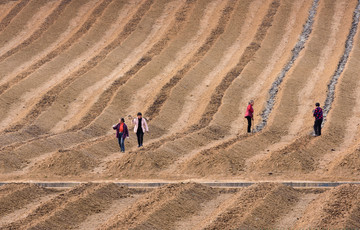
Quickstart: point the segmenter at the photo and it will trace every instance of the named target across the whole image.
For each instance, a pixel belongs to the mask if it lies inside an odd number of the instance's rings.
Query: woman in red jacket
[[[253,109],[254,101],[252,100],[251,99],[247,107],[245,115],[245,118],[247,118],[248,124],[247,132],[250,133],[251,133],[251,120],[254,120],[253,117],[254,110]]]

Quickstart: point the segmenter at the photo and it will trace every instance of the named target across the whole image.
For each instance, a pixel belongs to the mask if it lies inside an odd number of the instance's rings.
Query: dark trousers
[[[250,116],[246,116],[248,123],[247,132],[250,133],[251,133],[251,122],[252,118]]]
[[[125,152],[125,147],[124,142],[123,133],[119,133],[118,141],[119,143],[120,148],[122,152]]]
[[[320,136],[321,134],[321,127],[323,120],[324,119],[316,119],[314,123],[314,127],[315,135]]]
[[[137,131],[136,136],[137,134],[138,145],[139,147],[143,145],[143,138],[144,134],[143,131]]]

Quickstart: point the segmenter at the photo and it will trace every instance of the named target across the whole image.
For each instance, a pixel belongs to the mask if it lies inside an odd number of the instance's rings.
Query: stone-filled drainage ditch
[[[261,114],[262,120],[255,128],[252,132],[258,132],[262,130],[266,125],[271,112],[272,112],[275,103],[277,92],[278,94],[279,87],[283,81],[287,73],[291,68],[298,57],[301,51],[304,47],[307,40],[312,31],[312,28],[317,10],[319,0],[314,0],[309,13],[308,18],[303,28],[303,30],[295,46],[292,50],[292,57],[284,67],[273,83],[269,91],[269,95],[266,104],[265,108]]]

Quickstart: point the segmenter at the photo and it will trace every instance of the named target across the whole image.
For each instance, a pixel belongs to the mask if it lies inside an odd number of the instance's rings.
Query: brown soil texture
[[[12,200],[14,207],[8,209],[0,215],[0,229],[82,229],[82,226],[89,226],[88,222],[97,227],[93,229],[178,229],[182,226],[190,226],[186,229],[276,229],[279,223],[288,223],[281,226],[287,229],[355,229],[359,228],[359,199],[360,189],[359,185],[344,185],[329,189],[296,189],[275,183],[259,183],[243,188],[230,189],[222,188],[213,188],[196,183],[175,183],[152,189],[130,188],[122,187],[112,183],[87,183],[71,188],[64,188],[60,190],[52,190],[28,184],[14,184],[4,185],[0,191],[0,195],[2,202],[7,198],[20,196],[19,202]],[[22,214],[16,219],[6,220],[18,210],[22,210]],[[304,207],[300,209],[303,199],[311,197]],[[287,220],[289,213],[293,213],[295,218]],[[25,199],[25,193],[30,195]],[[34,208],[28,207],[30,203]],[[109,215],[103,216],[103,212]],[[50,198],[44,199],[51,194]]]
[[[360,180],[360,58],[359,1],[308,0],[62,0],[2,0],[0,6],[0,182],[16,183],[0,187],[0,224],[3,229],[56,229],[79,228],[93,222],[101,229],[171,229],[195,225],[193,229],[280,228],[359,228],[358,187],[349,185],[331,189],[320,195],[314,192],[306,193],[274,183],[263,183],[229,193],[196,184],[174,184],[140,194],[113,184],[85,184],[75,188],[56,191],[26,184],[27,181],[78,181],[82,182],[155,181],[256,181],[260,182],[307,181],[342,181],[355,182]],[[312,136],[314,120],[312,112],[317,101],[323,106],[330,99],[334,99],[325,118],[321,137]],[[144,134],[144,147],[139,147],[132,120],[142,111],[151,131]],[[125,140],[126,152],[122,154],[112,126],[124,117],[131,136]],[[267,124],[261,131],[248,134],[244,113],[250,99],[255,101],[253,126]],[[270,105],[271,109],[268,118],[262,115]],[[120,205],[112,215],[106,216],[116,205]],[[328,88],[336,80],[335,91]],[[270,90],[277,84],[276,93]]]
[[[337,229],[341,228],[350,229],[356,229],[360,227],[359,203],[360,191],[358,186],[348,185],[343,185],[336,188],[326,192],[317,199],[310,204],[303,217],[303,220],[300,220],[296,227],[299,228],[332,228]]]

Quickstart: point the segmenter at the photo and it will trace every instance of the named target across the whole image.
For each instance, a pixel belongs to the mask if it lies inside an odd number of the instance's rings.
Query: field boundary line
[[[20,182],[0,182],[0,186],[15,183],[19,184],[28,183],[37,185],[42,187],[49,188],[66,188],[88,183],[93,183],[97,184],[106,183],[113,183],[120,186],[136,188],[141,188],[145,187],[150,188],[155,188],[160,187],[166,185],[192,182],[212,187],[227,188],[239,188],[248,187],[255,184],[260,183],[279,183],[288,186],[296,188],[333,188],[342,185],[347,184],[360,185],[360,181],[344,181],[334,182],[318,181],[320,182],[312,181],[250,181],[228,182],[225,181],[221,182],[198,182],[194,181],[181,181],[171,182],[167,181],[151,182],[120,182],[104,181],[82,182],[32,182],[34,181],[28,182],[24,181]]]

